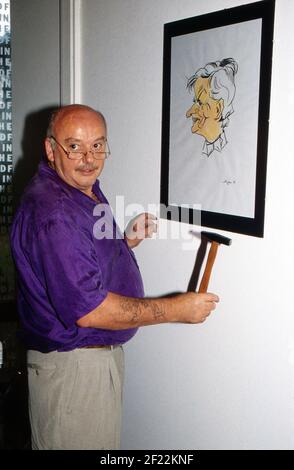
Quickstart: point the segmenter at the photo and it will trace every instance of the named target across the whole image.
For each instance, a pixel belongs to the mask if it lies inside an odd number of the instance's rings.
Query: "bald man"
[[[169,322],[202,323],[215,307],[219,297],[212,294],[185,293],[171,298],[145,299],[142,280],[132,249],[156,230],[153,217],[145,213],[134,220],[126,234],[122,234],[116,224],[98,180],[110,151],[107,139],[106,123],[102,114],[86,106],[71,105],[59,109],[52,115],[45,142],[46,158],[41,161],[37,172],[24,193],[21,204],[15,216],[11,232],[11,246],[18,274],[18,302],[22,337],[27,349],[30,418],[32,434],[32,449],[56,450],[85,449],[119,449],[120,443],[121,407],[124,361],[123,345],[133,337],[139,327]]]

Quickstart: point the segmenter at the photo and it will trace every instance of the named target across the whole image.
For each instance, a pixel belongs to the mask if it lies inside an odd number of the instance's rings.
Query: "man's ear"
[[[224,107],[224,103],[223,99],[219,99],[221,100],[218,100],[216,108],[217,112],[217,119],[218,121],[221,120],[222,114]]]
[[[54,153],[53,151],[51,139],[48,136],[45,140],[45,149],[47,157],[50,162],[54,162]]]

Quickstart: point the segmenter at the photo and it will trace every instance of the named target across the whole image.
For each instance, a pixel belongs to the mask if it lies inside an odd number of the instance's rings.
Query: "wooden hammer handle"
[[[207,260],[205,269],[200,285],[198,292],[201,293],[206,293],[207,291],[209,281],[213,266],[216,256],[219,244],[219,243],[213,241],[210,248],[209,254]]]

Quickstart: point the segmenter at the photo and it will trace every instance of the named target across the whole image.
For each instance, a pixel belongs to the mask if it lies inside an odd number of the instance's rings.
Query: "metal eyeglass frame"
[[[58,142],[56,138],[52,135],[51,134],[49,138],[54,140],[62,149],[68,158],[72,160],[80,160],[84,157],[90,152],[93,156],[94,159],[99,160],[103,160],[107,159],[110,155],[111,154],[109,146],[107,139],[105,139],[105,142],[107,146],[108,150],[106,151],[99,151],[95,152],[92,150],[87,150],[86,152],[78,151],[79,152],[72,151],[70,152],[63,147],[63,145]],[[71,154],[75,154],[74,155],[78,154],[83,155],[79,158],[74,158],[70,157]],[[104,158],[98,157],[97,159],[96,154],[105,154]]]

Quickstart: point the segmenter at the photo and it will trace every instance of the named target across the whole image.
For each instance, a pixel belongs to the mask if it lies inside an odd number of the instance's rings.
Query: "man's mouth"
[[[96,170],[96,168],[89,168],[91,169],[85,168],[87,169],[81,169],[77,170],[80,171],[80,172],[86,175],[90,175],[94,173]]]
[[[202,129],[204,125],[206,120],[204,116],[202,116],[192,115],[193,127],[191,128],[194,128],[195,124],[198,129]]]

